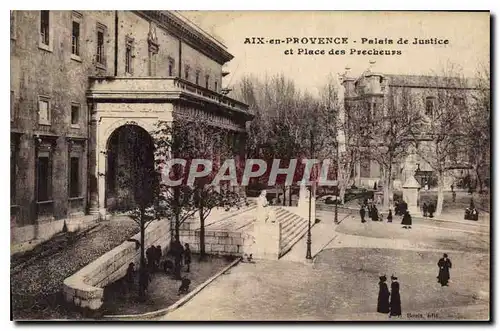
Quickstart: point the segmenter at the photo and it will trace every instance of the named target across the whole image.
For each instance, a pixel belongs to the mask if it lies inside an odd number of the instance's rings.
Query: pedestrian
[[[155,269],[158,270],[159,270],[161,264],[162,254],[162,249],[160,245],[156,246],[156,252]]]
[[[156,247],[153,245],[151,245],[146,251],[147,265],[147,267],[151,273],[152,272],[154,271],[154,266],[156,258]]]
[[[126,272],[125,281],[126,279],[127,288],[129,291],[133,290],[135,281],[135,264],[132,262],[131,262],[128,267]]]
[[[423,216],[426,217],[427,217],[428,211],[428,207],[426,203],[424,201],[422,208],[423,212]]]
[[[191,282],[188,278],[184,277],[183,277],[181,281],[181,285],[178,290],[178,295],[183,294],[185,294],[189,292],[189,287]]]
[[[434,203],[432,202],[430,202],[428,206],[428,214],[429,218],[433,218],[435,216],[433,215],[436,209]]]
[[[385,275],[379,277],[379,290],[377,308],[377,312],[386,314],[390,312],[390,307],[389,303],[390,293],[388,289],[388,287],[386,283],[387,279]]]
[[[407,210],[404,215],[402,219],[403,228],[407,229],[411,229],[412,221],[412,219],[408,210]]]
[[[374,221],[378,221],[379,219],[379,215],[377,207],[374,205],[372,209],[372,220]]]
[[[184,253],[184,262],[187,267],[186,272],[190,272],[191,256],[191,252],[190,247],[188,243],[185,244]]]
[[[361,223],[365,223],[365,216],[366,210],[365,212],[365,207],[366,206],[362,205],[359,212],[360,214],[361,219]]]
[[[438,282],[443,286],[448,286],[448,282],[450,278],[450,271],[448,271],[452,268],[452,264],[450,259],[449,259],[447,254],[443,254],[443,257],[438,261],[439,273],[437,279],[438,277]]]
[[[393,215],[392,216],[392,211],[390,208],[389,211],[387,218],[387,221],[388,223],[392,223]]]
[[[397,316],[401,316],[402,314],[401,304],[400,291],[399,293],[400,287],[399,283],[397,280],[397,276],[396,278],[393,274],[391,277],[392,284],[391,282],[390,304],[390,311],[389,315],[390,317]]]
[[[175,278],[180,280],[181,278],[181,268],[183,252],[184,250],[182,246],[179,241],[175,240],[174,240],[171,248],[172,254],[174,258],[174,276]]]

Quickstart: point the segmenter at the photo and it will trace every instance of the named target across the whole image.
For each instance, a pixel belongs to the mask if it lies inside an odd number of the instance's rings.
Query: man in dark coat
[[[372,220],[374,221],[378,221],[379,219],[379,215],[377,207],[374,205],[372,209]]]
[[[424,218],[425,217],[427,217],[428,211],[428,207],[426,203],[424,201],[422,208]]]
[[[448,286],[448,282],[450,278],[450,274],[449,269],[453,268],[452,267],[452,264],[450,259],[449,259],[447,254],[444,254],[442,258],[438,261],[439,273],[438,277],[438,281],[441,285],[442,286]]]
[[[399,291],[400,287],[396,277],[395,276],[391,276],[391,281],[392,281],[391,285],[390,302],[390,317],[395,316],[401,316],[402,314],[401,304],[401,300]]]
[[[430,202],[428,206],[428,213],[430,218],[432,218],[435,216],[433,215],[436,210],[436,208],[433,202]]]
[[[365,219],[365,206],[361,206],[360,211],[361,223],[365,223],[366,222]]]
[[[412,221],[412,219],[409,212],[410,211],[406,211],[402,219],[403,228],[407,229],[411,229]]]
[[[379,277],[380,281],[379,282],[379,290],[377,308],[377,312],[386,314],[390,312],[389,301],[390,295],[386,281],[387,279],[385,275]]]
[[[154,267],[156,259],[156,247],[153,245],[152,245],[146,250],[147,266],[147,267],[151,273],[154,272]]]
[[[387,221],[388,223],[392,223],[393,215],[392,216],[392,211],[390,208],[389,211],[387,218]]]
[[[180,275],[181,270],[182,258],[184,251],[184,249],[179,241],[175,240],[174,240],[171,247],[171,253],[174,258],[174,274],[175,278],[180,280],[181,278],[181,273]]]

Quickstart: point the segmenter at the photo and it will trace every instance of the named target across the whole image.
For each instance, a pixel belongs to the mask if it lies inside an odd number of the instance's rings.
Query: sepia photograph
[[[10,10],[10,289],[11,321],[223,321],[424,322],[491,321],[491,187],[492,126],[491,117],[491,13],[487,11],[277,11],[132,10]]]

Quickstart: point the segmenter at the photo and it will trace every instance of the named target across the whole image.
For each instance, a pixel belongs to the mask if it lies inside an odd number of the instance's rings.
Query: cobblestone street
[[[488,319],[489,280],[488,234],[478,233],[465,233],[460,230],[452,231],[453,223],[447,224],[445,228],[413,229],[406,232],[397,224],[375,223],[359,224],[355,217],[348,217],[337,227],[328,231],[330,215],[323,215],[324,220],[313,227],[313,246],[320,250],[312,264],[296,262],[294,258],[286,257],[279,261],[258,261],[254,263],[241,263],[216,280],[185,305],[161,318],[168,320],[388,320],[387,316],[376,313],[378,286],[378,276],[394,274],[398,276],[401,287],[403,318],[412,320],[481,319]],[[437,268],[436,264],[443,251],[452,247],[448,252],[453,262],[450,287],[442,287],[436,282]],[[476,235],[486,240],[478,240],[473,249],[471,244],[463,241],[463,235]],[[305,236],[291,251],[297,258],[306,250],[299,245],[305,245]],[[314,245],[315,240],[327,244],[320,248]],[[416,317],[409,317],[406,313],[412,313]]]

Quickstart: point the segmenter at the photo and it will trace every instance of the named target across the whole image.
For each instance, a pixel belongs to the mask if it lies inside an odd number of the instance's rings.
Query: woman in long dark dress
[[[452,267],[452,264],[450,259],[448,258],[447,254],[444,254],[442,258],[438,261],[439,273],[438,277],[438,281],[441,285],[442,286],[448,286],[448,282],[450,278],[450,274],[449,269],[453,268]]]
[[[377,312],[386,314],[390,312],[389,303],[389,299],[390,295],[386,281],[387,279],[385,275],[379,277],[380,281],[379,282],[379,292],[378,297]]]
[[[409,211],[406,211],[402,219],[403,228],[410,228],[411,230],[412,220]]]
[[[398,282],[397,281],[397,277],[391,276],[392,284],[391,283],[390,304],[390,317],[395,316],[401,316],[402,313],[401,308],[401,302],[399,290],[400,287]]]

